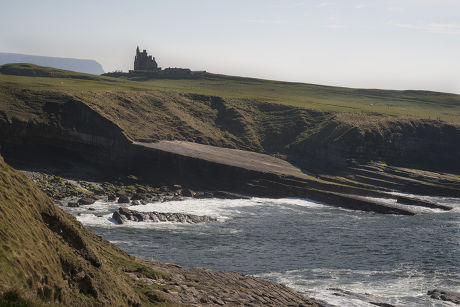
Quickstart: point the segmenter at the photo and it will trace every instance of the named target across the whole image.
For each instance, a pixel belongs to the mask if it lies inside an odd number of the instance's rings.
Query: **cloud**
[[[402,28],[408,29],[417,30],[430,33],[455,34],[460,34],[460,23],[440,23],[418,24],[411,24],[399,23],[395,23],[392,25]]]

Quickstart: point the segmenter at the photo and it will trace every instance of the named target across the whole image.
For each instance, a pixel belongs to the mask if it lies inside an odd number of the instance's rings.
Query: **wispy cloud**
[[[393,25],[398,27],[403,28],[422,31],[431,33],[454,34],[460,34],[460,23],[439,23],[419,24],[415,24],[397,23],[393,23]]]

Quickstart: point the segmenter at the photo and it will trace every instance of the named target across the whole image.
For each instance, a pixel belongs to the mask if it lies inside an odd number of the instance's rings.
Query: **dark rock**
[[[122,224],[127,221],[135,221],[139,222],[143,221],[160,222],[169,222],[192,223],[190,224],[209,222],[216,221],[216,218],[211,217],[207,216],[201,216],[189,214],[177,213],[146,212],[141,212],[124,208],[120,208],[114,212],[112,218],[116,220],[118,223]]]
[[[95,211],[97,209],[93,208],[88,208],[89,211]]]
[[[355,299],[363,301],[376,306],[385,307],[396,307],[393,305],[385,302],[385,299],[368,293],[358,293],[345,290],[338,288],[330,288],[327,290],[331,290],[334,291],[333,295],[337,296],[346,297],[351,299]]]
[[[80,205],[76,202],[68,202],[67,205],[67,207],[79,207]]]
[[[108,201],[115,201],[116,200],[116,196],[114,195],[108,195]]]
[[[228,199],[249,199],[249,197],[239,194],[223,191],[217,191],[213,193],[213,195],[215,198]]]
[[[456,304],[460,304],[460,293],[456,292],[439,290],[440,289],[436,289],[434,290],[428,291],[427,293],[431,298],[445,301],[449,301],[454,303]]]
[[[161,202],[163,199],[163,197],[159,195],[154,195],[156,196],[151,197],[150,201],[153,202]]]
[[[184,191],[183,189],[182,196],[187,197],[194,197],[196,193],[190,189],[185,189]]]
[[[118,202],[119,203],[128,203],[130,202],[129,198],[125,195],[121,195],[120,197],[119,195]]]
[[[89,205],[94,204],[94,203],[96,200],[97,199],[86,197],[84,198],[82,198],[78,200],[78,204],[81,205]]]
[[[144,200],[148,198],[144,195],[137,193],[135,194],[131,197],[131,200]]]

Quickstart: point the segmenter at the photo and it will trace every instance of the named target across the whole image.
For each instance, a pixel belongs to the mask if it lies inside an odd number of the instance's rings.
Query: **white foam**
[[[390,194],[397,196],[403,196],[410,197],[423,200],[453,207],[455,209],[451,210],[455,212],[460,212],[460,198],[450,197],[440,197],[421,195],[405,193],[395,192],[390,192]],[[442,211],[445,212],[447,211]]]
[[[145,212],[149,212],[154,211],[166,213],[168,212],[175,213],[186,213],[198,215],[206,215],[222,219],[240,216],[244,213],[240,209],[257,206],[293,206],[291,205],[313,208],[323,208],[325,206],[305,199],[270,199],[262,198],[240,199],[190,199],[192,198],[180,201],[160,202],[150,203],[146,205],[130,206],[129,209]],[[245,216],[252,213],[244,212]]]
[[[337,288],[359,294],[369,294],[379,298],[387,303],[396,305],[453,306],[452,304],[445,302],[433,301],[426,294],[427,290],[435,288],[431,284],[436,283],[441,284],[444,278],[442,274],[437,275],[434,280],[427,280],[423,273],[414,270],[410,271],[402,269],[396,269],[388,271],[384,271],[337,269],[305,269],[293,270],[285,272],[275,272],[255,275],[256,276],[277,281],[309,296],[337,306],[374,306],[360,299],[349,295],[341,296],[337,296],[331,288]],[[450,287],[451,291],[459,291],[458,287]],[[356,275],[352,278],[349,278],[350,275]],[[347,279],[352,281],[344,283]]]
[[[378,198],[374,197],[360,196],[360,197],[373,201],[378,202],[405,209],[408,209],[416,213],[442,213],[446,212],[445,210],[433,208],[429,208],[420,206],[409,205],[403,204],[397,202],[397,199],[393,198]]]

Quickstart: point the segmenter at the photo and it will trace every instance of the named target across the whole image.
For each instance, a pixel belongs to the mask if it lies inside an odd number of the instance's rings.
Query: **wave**
[[[442,273],[437,273],[429,279],[424,272],[415,270],[408,270],[401,268],[386,271],[382,270],[322,269],[305,269],[293,270],[285,272],[274,272],[255,275],[255,276],[276,281],[314,298],[321,300],[333,305],[340,306],[375,306],[354,295],[337,295],[336,289],[340,289],[358,294],[363,294],[374,297],[380,298],[380,300],[388,304],[408,306],[455,306],[451,303],[434,300],[427,296],[426,292],[435,288],[444,286],[453,291],[459,291],[460,287],[453,287],[451,282],[448,286],[446,279],[449,278]]]

